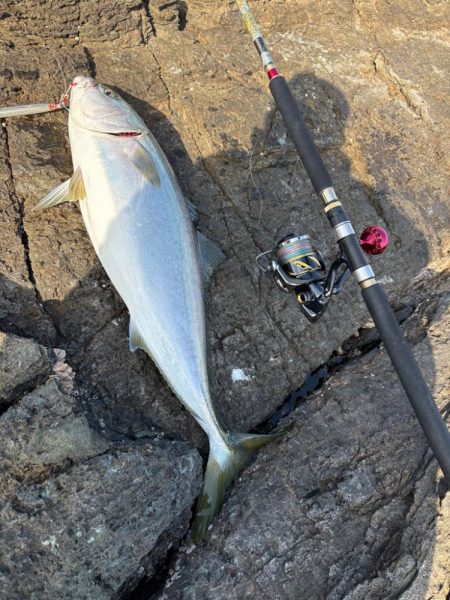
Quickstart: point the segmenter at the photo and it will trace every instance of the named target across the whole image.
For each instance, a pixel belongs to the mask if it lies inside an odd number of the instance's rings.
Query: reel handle
[[[360,236],[360,245],[365,252],[370,255],[376,255],[384,253],[387,249],[389,244],[389,237],[387,231],[383,228],[376,225],[371,225],[364,229]]]

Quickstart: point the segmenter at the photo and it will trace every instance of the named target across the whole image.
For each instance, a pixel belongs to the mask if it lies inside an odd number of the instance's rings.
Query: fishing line
[[[383,343],[437,460],[446,477],[450,482],[450,435],[410,348],[401,330],[381,284],[377,280],[366,255],[380,254],[387,249],[388,233],[376,225],[367,226],[358,239],[342,204],[337,195],[330,175],[303,118],[301,109],[286,80],[277,70],[247,0],[235,0],[247,29],[251,36],[269,81],[269,88],[316,193],[323,202],[326,216],[335,234],[341,254],[327,270],[321,255],[315,248],[309,236],[291,233],[278,242],[276,246],[257,257],[258,266],[269,275],[274,277],[280,288],[286,293],[294,293],[305,316],[311,321],[317,321],[324,313],[332,296],[339,293],[351,274],[359,287],[364,301],[379,333]]]
[[[54,57],[56,62],[63,80],[63,89],[66,90],[60,97],[60,103],[62,106],[62,108],[69,112],[69,108],[68,105],[70,101],[70,97],[71,85],[68,85],[66,77],[60,61],[56,53]]]
[[[68,105],[70,100],[70,96],[71,84],[67,85],[67,80],[58,57],[54,56],[56,62],[63,80],[65,92],[60,97],[58,102],[37,103],[25,105],[18,105],[0,108],[0,119],[18,116],[26,116],[51,112],[63,109],[69,111]]]
[[[67,80],[64,73],[62,66],[57,55],[55,55],[55,60],[59,69],[61,75],[63,79],[63,89],[67,89],[68,87]]]
[[[253,159],[254,153],[259,141],[257,140],[253,146],[249,158],[249,175],[254,187],[258,194],[259,198],[259,214],[256,228],[256,232],[259,232],[260,230],[261,221],[263,209],[263,196],[259,187],[253,175]]]

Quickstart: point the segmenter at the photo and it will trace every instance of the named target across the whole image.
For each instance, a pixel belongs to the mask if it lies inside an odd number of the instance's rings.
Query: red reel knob
[[[360,236],[360,245],[367,254],[372,255],[382,254],[387,248],[389,244],[389,237],[387,231],[379,226],[373,225],[365,228]]]

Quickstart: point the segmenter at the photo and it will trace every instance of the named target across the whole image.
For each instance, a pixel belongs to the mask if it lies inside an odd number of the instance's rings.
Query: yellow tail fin
[[[229,449],[227,454],[223,455],[223,448],[220,457],[216,457],[212,449],[210,453],[205,474],[202,493],[198,500],[192,535],[195,543],[199,544],[205,536],[211,522],[221,509],[225,492],[229,485],[250,462],[255,453],[263,446],[280,437],[285,431],[279,433],[266,435],[242,434],[233,433],[228,435]]]

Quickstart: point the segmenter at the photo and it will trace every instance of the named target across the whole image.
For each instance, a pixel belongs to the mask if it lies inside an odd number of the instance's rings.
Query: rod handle
[[[293,141],[310,179],[318,195],[323,190],[333,186],[332,181],[317,148],[305,123],[298,103],[291,91],[288,84],[283,76],[279,75],[271,79],[269,86],[271,92],[279,109],[289,134]]]

